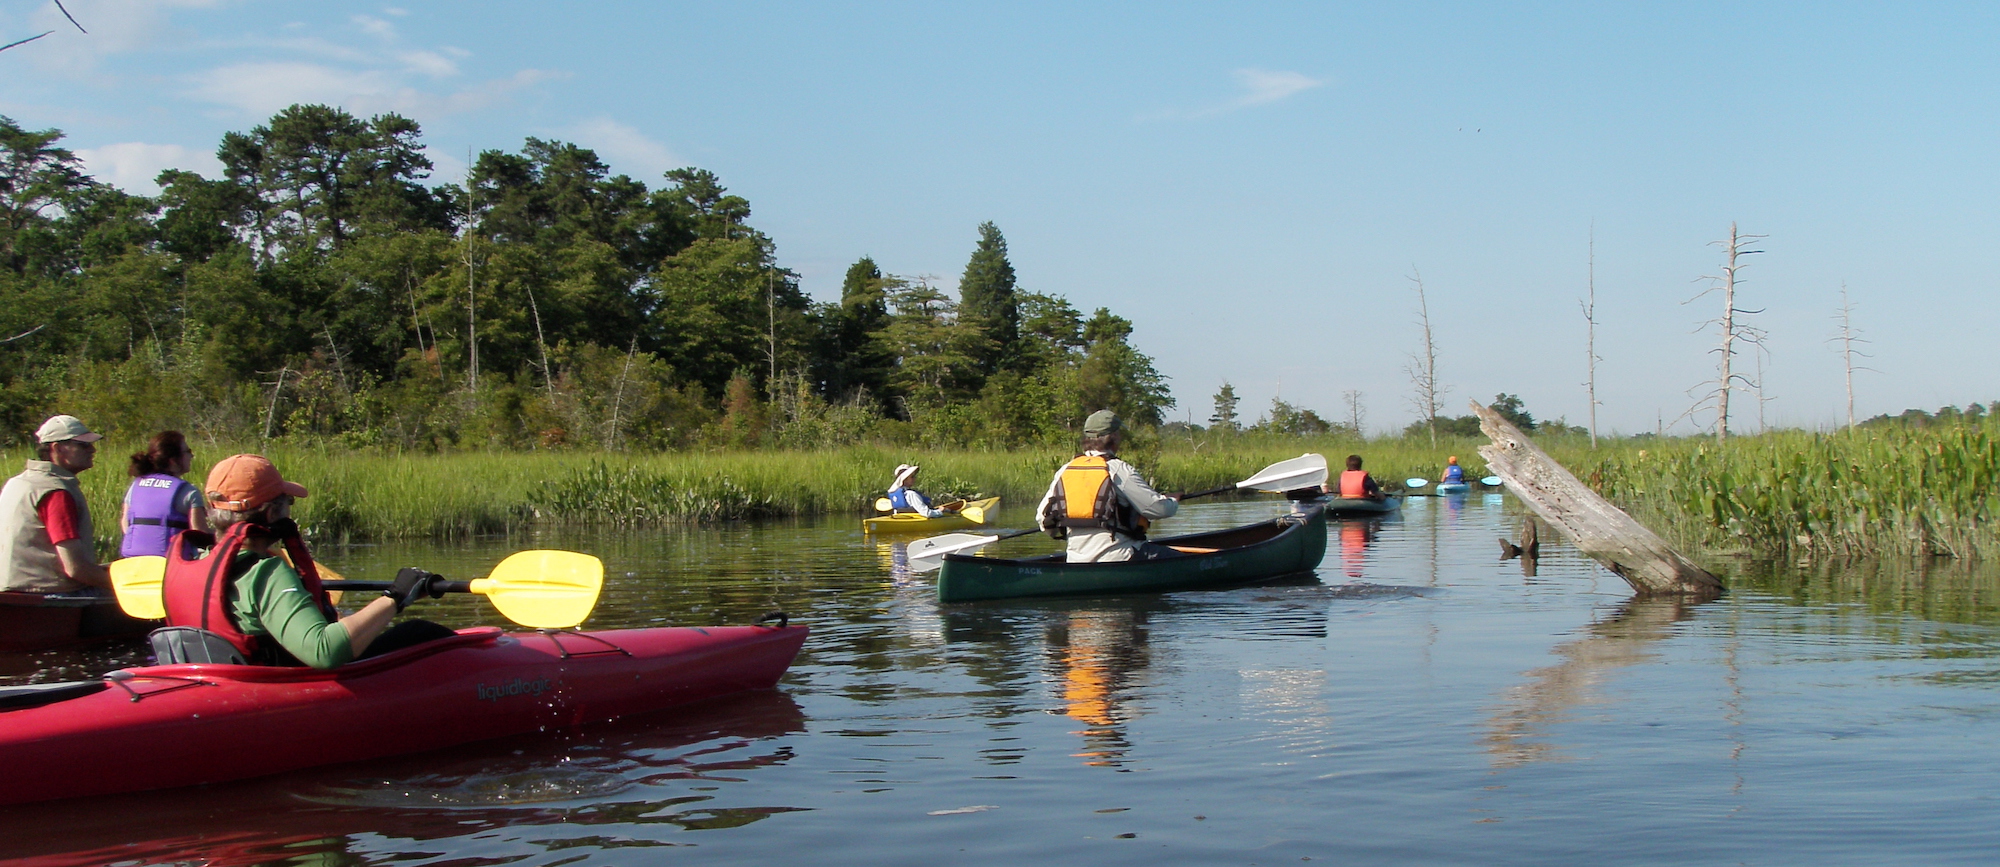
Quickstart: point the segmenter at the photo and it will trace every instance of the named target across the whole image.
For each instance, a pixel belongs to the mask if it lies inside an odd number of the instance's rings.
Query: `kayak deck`
[[[1334,517],[1383,514],[1399,510],[1403,504],[1404,497],[1400,494],[1386,496],[1380,499],[1331,497],[1322,501],[1325,511]]]

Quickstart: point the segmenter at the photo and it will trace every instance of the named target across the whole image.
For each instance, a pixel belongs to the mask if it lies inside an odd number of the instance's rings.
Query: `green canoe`
[[[1330,515],[1338,517],[1376,515],[1397,511],[1402,506],[1404,498],[1403,494],[1393,494],[1380,499],[1334,497],[1323,500],[1326,510]]]
[[[1023,597],[1093,595],[1213,588],[1248,583],[1314,571],[1323,558],[1327,542],[1325,510],[1311,505],[1303,514],[1286,516],[1233,529],[1154,540],[1189,552],[1186,556],[1158,560],[1069,564],[1061,554],[1024,559],[1007,559],[953,554],[945,557],[937,584],[939,602],[952,603]]]

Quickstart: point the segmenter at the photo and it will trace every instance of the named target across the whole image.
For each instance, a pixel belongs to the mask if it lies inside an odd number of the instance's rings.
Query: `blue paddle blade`
[[[1407,488],[1415,489],[1424,487],[1429,484],[1429,480],[1422,478],[1413,478],[1405,479],[1404,483]]]
[[[1483,485],[1496,487],[1503,485],[1503,479],[1497,476],[1488,476],[1481,479]]]

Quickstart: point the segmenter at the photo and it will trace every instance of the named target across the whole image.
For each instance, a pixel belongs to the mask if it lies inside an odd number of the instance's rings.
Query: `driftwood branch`
[[[1493,410],[1474,401],[1472,405],[1481,422],[1481,429],[1493,442],[1478,449],[1491,471],[1503,479],[1508,489],[1540,517],[1568,537],[1576,547],[1626,580],[1638,594],[1714,597],[1724,590],[1720,579],[1678,554],[1662,539],[1590,489],[1531,442],[1528,437]]]

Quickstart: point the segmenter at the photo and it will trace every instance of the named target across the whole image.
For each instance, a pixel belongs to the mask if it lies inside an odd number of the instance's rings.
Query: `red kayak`
[[[67,647],[120,638],[136,638],[159,626],[159,622],[135,619],[125,615],[112,597],[88,597],[0,591],[0,652],[26,652]]]
[[[0,788],[0,805],[220,782],[426,750],[473,741],[602,721],[734,692],[772,688],[792,663],[808,629],[782,625],[513,633],[487,627],[333,669],[202,664],[143,667],[112,672],[101,681],[0,689],[0,762],[9,785]]]

